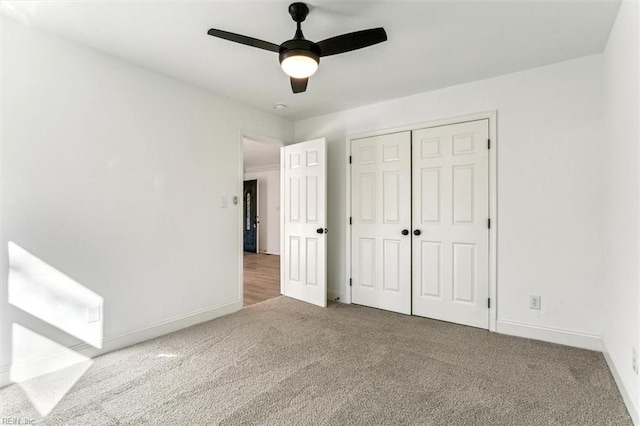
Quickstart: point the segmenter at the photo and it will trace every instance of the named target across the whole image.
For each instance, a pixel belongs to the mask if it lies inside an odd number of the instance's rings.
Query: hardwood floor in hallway
[[[276,255],[259,254],[244,252],[244,272],[243,305],[246,306],[267,300],[280,295],[280,256]]]

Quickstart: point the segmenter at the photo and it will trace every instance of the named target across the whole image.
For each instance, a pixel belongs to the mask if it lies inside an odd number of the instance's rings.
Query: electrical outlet
[[[95,305],[87,308],[87,322],[90,323],[100,321],[100,305]]]
[[[636,375],[638,374],[638,368],[637,351],[636,347],[632,347],[632,368]]]
[[[534,295],[530,296],[530,301],[529,305],[530,309],[539,310],[541,309],[541,296],[532,296]]]

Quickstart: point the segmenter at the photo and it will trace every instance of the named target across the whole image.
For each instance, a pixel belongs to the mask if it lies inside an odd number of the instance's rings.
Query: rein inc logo
[[[24,418],[10,417],[2,417],[4,418],[0,418],[0,425],[26,425],[35,424],[35,420],[31,419]]]

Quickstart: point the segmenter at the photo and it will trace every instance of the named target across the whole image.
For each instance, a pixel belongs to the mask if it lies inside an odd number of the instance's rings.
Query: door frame
[[[262,143],[272,144],[280,147],[285,146],[284,141],[266,136],[244,132],[239,133],[237,149],[238,149],[238,174],[236,192],[237,195],[232,196],[231,204],[235,207],[240,203],[244,189],[244,159],[243,140],[246,139]],[[238,297],[242,307],[244,303],[243,297],[244,283],[244,264],[243,235],[243,207],[236,208],[237,230],[237,239],[238,269]]]
[[[351,150],[351,140],[388,134],[454,124],[485,119],[489,121],[489,136],[491,143],[489,153],[489,216],[491,220],[491,227],[489,231],[489,295],[491,302],[489,310],[489,331],[496,332],[498,303],[497,292],[497,235],[498,227],[497,202],[497,110],[482,112],[424,122],[397,127],[366,132],[348,134],[346,138],[346,153],[345,158],[346,180],[346,208],[345,212],[346,266],[345,284],[347,284],[344,303],[351,304],[351,288],[348,284],[351,278],[351,227],[349,223],[351,215],[351,168],[350,164]]]

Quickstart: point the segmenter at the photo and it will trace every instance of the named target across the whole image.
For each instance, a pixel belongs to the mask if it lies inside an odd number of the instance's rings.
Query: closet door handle
[[[315,231],[319,234],[322,234],[326,231],[322,228],[319,228]]]
[[[421,235],[421,231],[418,229],[417,229],[413,231],[413,233],[416,237],[417,236]]]
[[[401,232],[401,234],[405,236],[409,234],[409,231],[407,229],[403,229]]]

